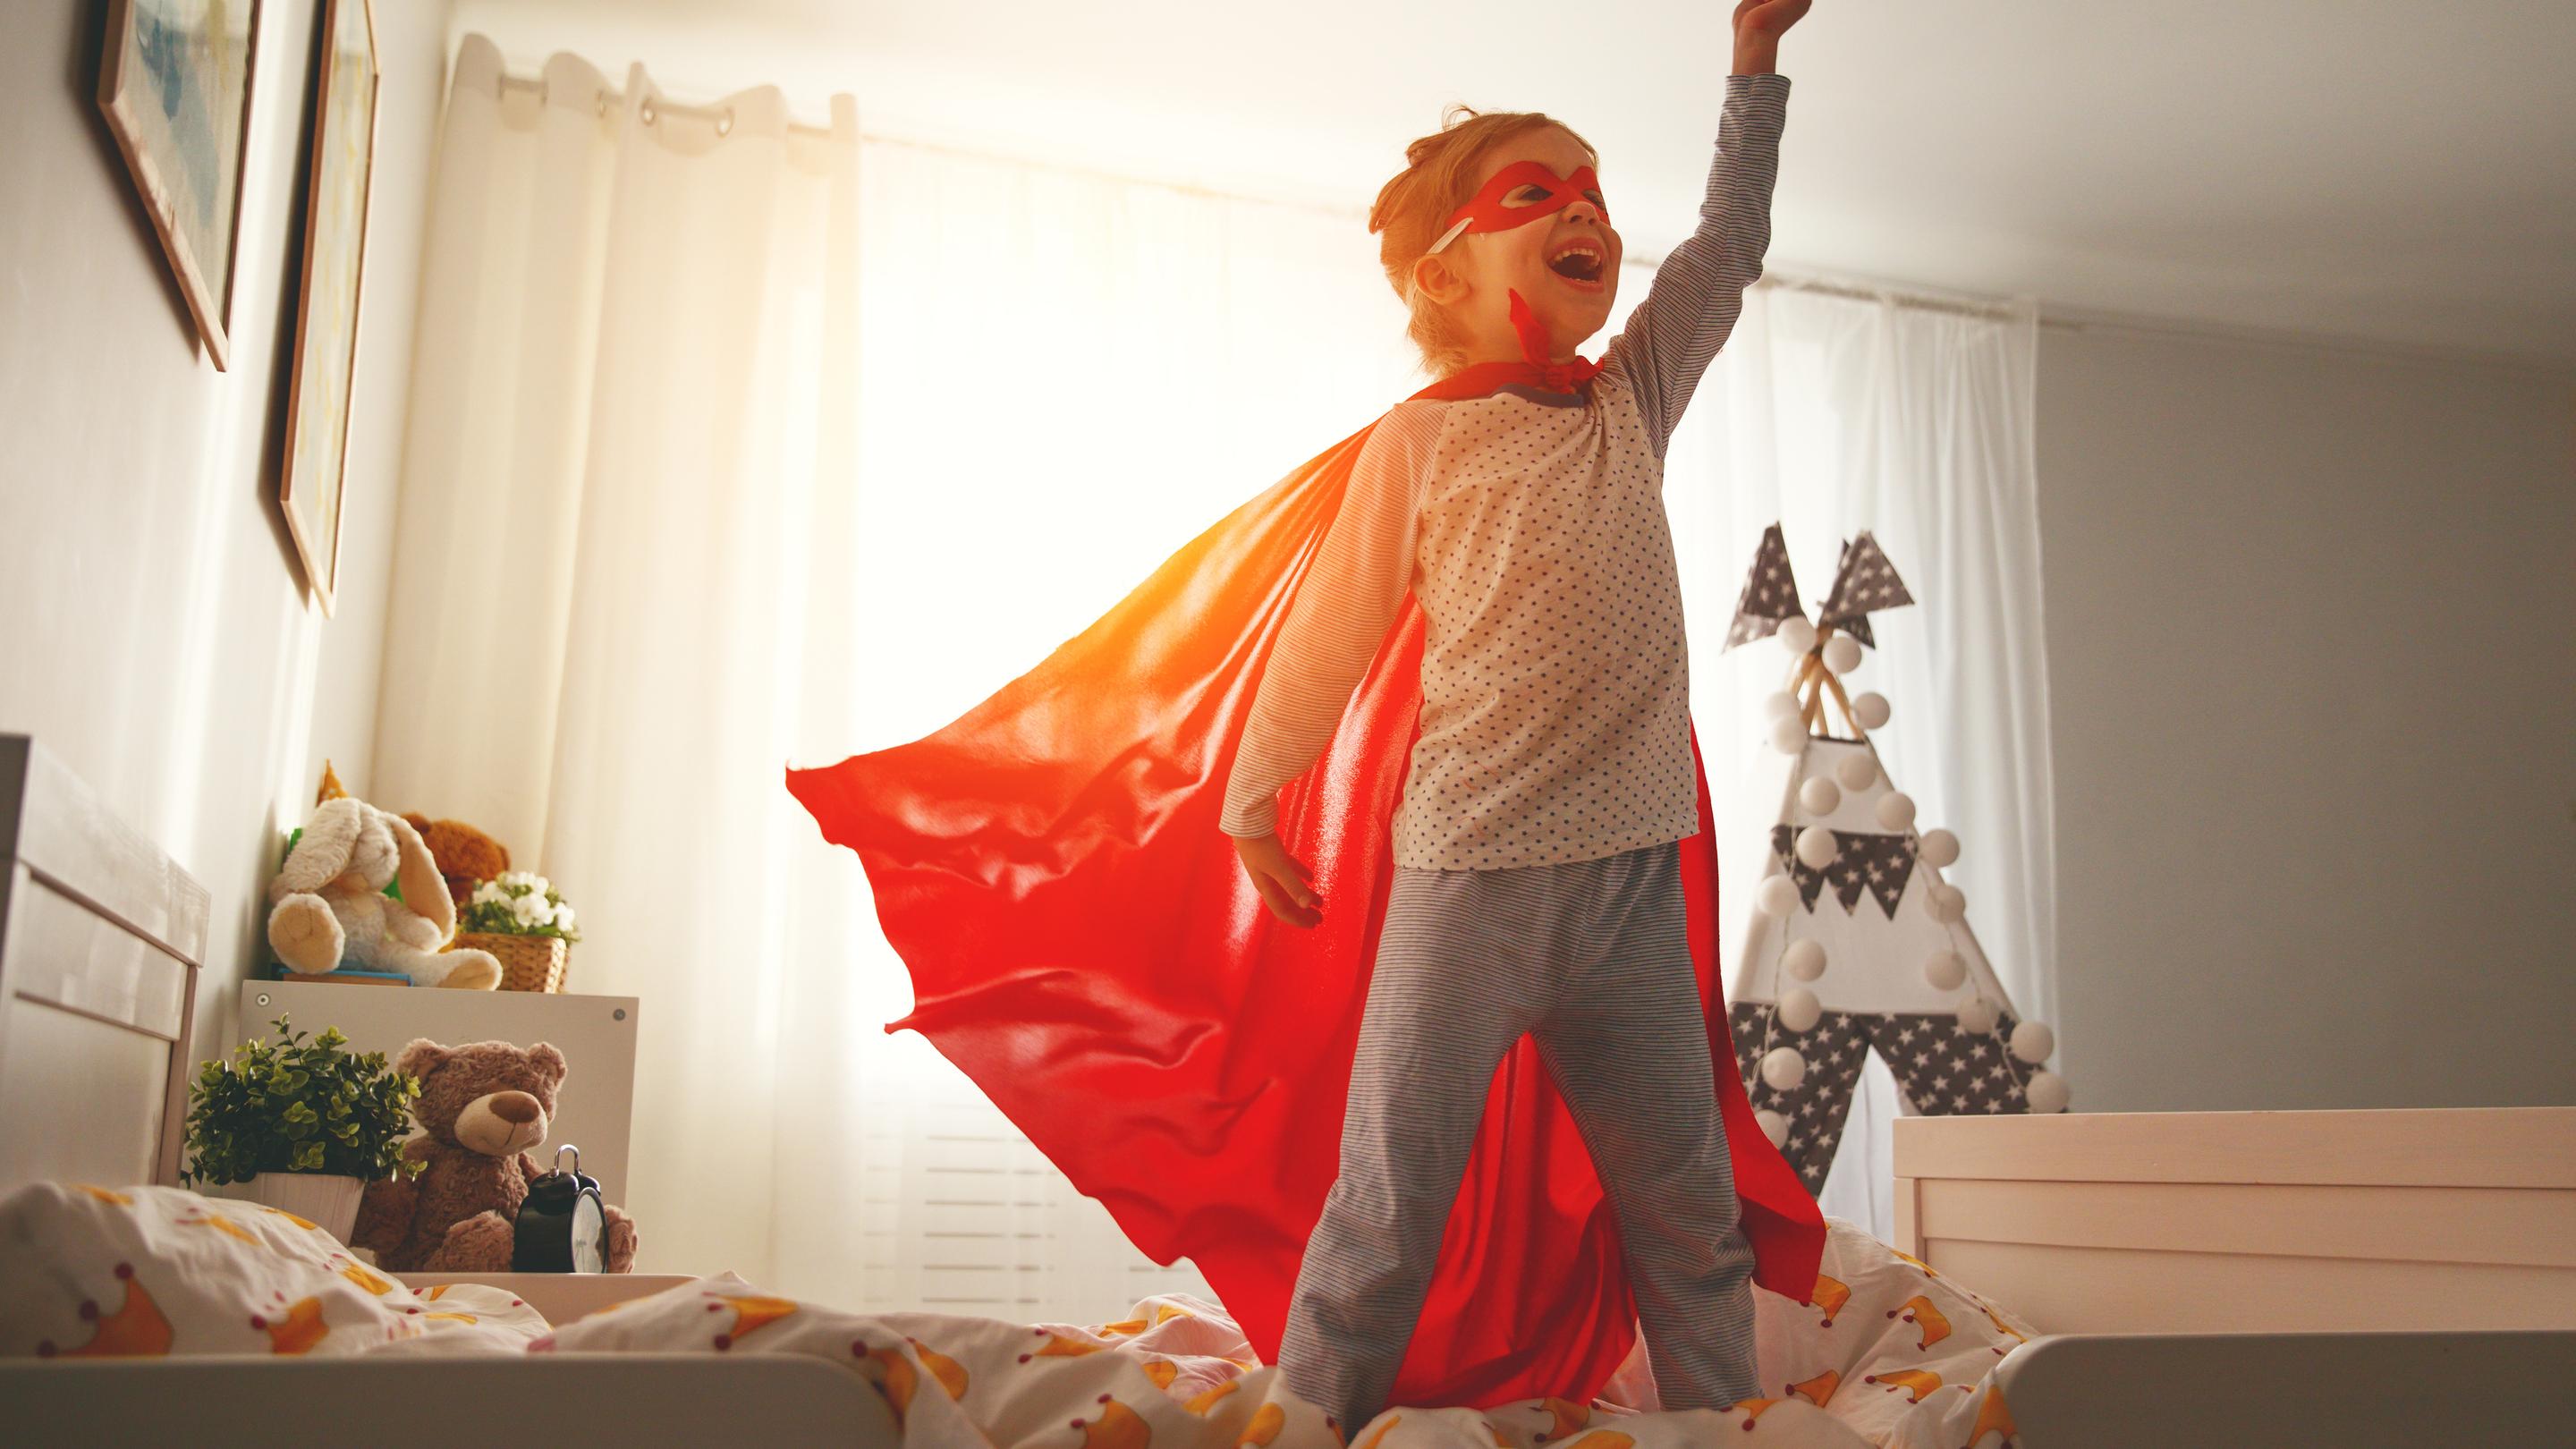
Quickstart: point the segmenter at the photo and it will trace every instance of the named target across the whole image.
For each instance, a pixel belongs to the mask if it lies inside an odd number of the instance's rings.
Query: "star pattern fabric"
[[[1872,534],[1866,530],[1842,546],[1835,581],[1819,613],[1820,622],[1836,626],[1863,643],[1874,646],[1875,641],[1865,616],[1874,611],[1910,605],[1913,599]]]
[[[1784,619],[1804,616],[1780,525],[1776,523],[1765,529],[1740,599],[1724,648],[1729,648],[1774,634]]]
[[[1874,899],[1892,922],[1916,860],[1916,841],[1912,835],[1832,830],[1837,844],[1837,857],[1820,871],[1804,864],[1794,852],[1796,826],[1782,822],[1773,826],[1772,849],[1797,886],[1803,908],[1812,913],[1823,889],[1829,885],[1847,914],[1854,912],[1865,892]]]
[[[1992,1033],[1968,1033],[1951,1013],[1845,1013],[1826,1010],[1811,1030],[1796,1034],[1778,1022],[1775,1003],[1741,1001],[1731,1004],[1730,1021],[1739,1066],[1753,1109],[1780,1112],[1790,1123],[1780,1150],[1810,1192],[1821,1192],[1842,1134],[1853,1090],[1868,1052],[1875,1049],[1896,1077],[1905,1100],[1917,1115],[1982,1115],[2027,1114],[2024,1082],[2038,1068],[2011,1057],[2008,1043],[2017,1020],[2003,1010]],[[1763,1082],[1758,1069],[1764,1053],[1783,1044],[1797,1049],[1808,1064],[1798,1087],[1782,1093]]]

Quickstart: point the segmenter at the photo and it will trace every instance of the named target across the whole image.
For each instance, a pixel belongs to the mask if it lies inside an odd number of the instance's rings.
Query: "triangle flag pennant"
[[[1724,649],[1773,635],[1785,619],[1804,616],[1779,523],[1766,527],[1748,574]]]
[[[1870,531],[1865,531],[1843,545],[1834,584],[1819,612],[1819,622],[1835,626],[1865,644],[1875,645],[1865,616],[1870,612],[1909,605],[1915,602]]]

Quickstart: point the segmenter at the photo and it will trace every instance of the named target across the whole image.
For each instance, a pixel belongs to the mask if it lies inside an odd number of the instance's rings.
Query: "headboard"
[[[0,1196],[33,1181],[176,1182],[190,1058],[190,1026],[207,937],[209,894],[159,847],[107,810],[88,786],[27,735],[0,735]]]

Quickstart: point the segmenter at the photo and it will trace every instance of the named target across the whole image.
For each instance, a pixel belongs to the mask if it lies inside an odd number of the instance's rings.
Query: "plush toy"
[[[391,1177],[365,1186],[351,1243],[375,1251],[379,1266],[392,1271],[499,1272],[511,1269],[515,1243],[515,1216],[540,1168],[526,1153],[545,1139],[568,1063],[556,1047],[542,1042],[526,1049],[498,1040],[451,1047],[416,1038],[398,1054],[396,1069],[421,1079],[421,1090],[411,1110],[425,1133],[404,1145],[404,1155],[425,1165],[417,1178]],[[636,1228],[621,1208],[606,1206],[602,1252],[608,1272],[631,1272],[638,1241]]]
[[[280,961],[300,972],[328,973],[346,956],[375,969],[400,972],[417,985],[491,990],[501,982],[501,966],[490,953],[472,949],[440,953],[456,927],[455,905],[429,851],[408,821],[346,795],[319,805],[269,887],[268,938]],[[399,876],[401,898],[384,895],[384,887]]]
[[[495,878],[510,868],[510,854],[505,846],[476,827],[456,820],[433,820],[419,813],[408,813],[403,817],[422,838],[445,880],[453,901],[465,901],[478,883]]]

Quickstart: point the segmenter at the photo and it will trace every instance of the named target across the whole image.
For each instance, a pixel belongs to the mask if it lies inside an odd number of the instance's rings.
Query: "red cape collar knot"
[[[1510,292],[1511,318],[1522,345],[1522,361],[1491,360],[1472,365],[1415,393],[1415,397],[1462,399],[1488,396],[1504,385],[1518,385],[1560,393],[1577,393],[1606,363],[1579,356],[1563,364],[1549,362],[1546,328],[1516,289]]]

